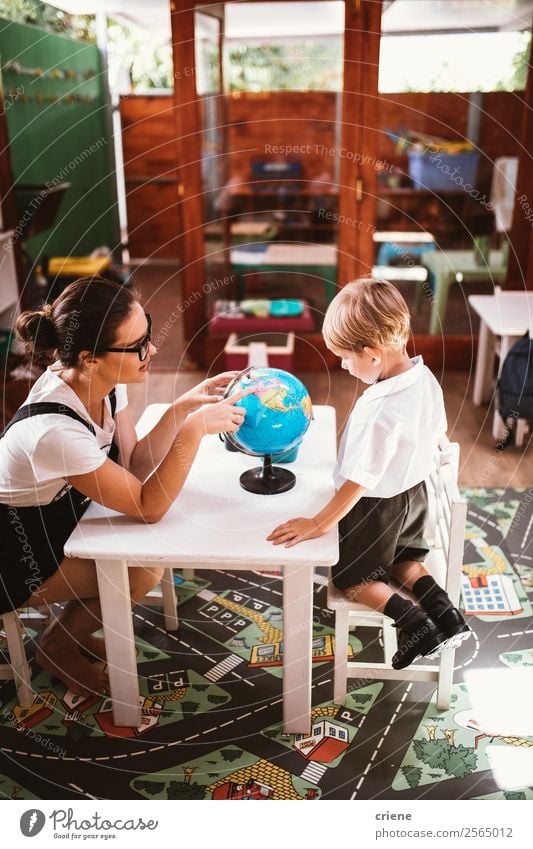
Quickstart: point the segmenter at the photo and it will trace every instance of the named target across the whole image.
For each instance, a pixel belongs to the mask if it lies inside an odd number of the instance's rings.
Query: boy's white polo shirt
[[[355,404],[342,437],[334,477],[337,490],[347,479],[367,488],[363,497],[390,498],[425,480],[429,475],[439,437],[447,432],[447,423],[441,387],[432,373],[424,364],[421,355],[411,359],[413,366],[405,372],[369,386]]]

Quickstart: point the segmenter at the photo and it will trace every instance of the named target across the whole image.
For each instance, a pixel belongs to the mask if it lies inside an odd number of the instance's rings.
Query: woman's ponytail
[[[42,309],[23,312],[16,321],[16,332],[20,339],[24,342],[26,357],[42,366],[47,365],[54,360],[54,354],[59,344],[59,337],[54,322],[52,304],[45,304]]]

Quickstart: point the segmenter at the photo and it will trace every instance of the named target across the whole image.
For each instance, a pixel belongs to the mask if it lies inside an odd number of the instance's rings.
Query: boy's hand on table
[[[297,518],[288,521],[276,527],[267,538],[267,541],[271,541],[275,545],[280,545],[285,544],[285,547],[291,547],[300,542],[322,536],[325,532],[314,518]]]

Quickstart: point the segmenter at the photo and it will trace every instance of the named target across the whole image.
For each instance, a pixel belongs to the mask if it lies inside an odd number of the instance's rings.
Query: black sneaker
[[[466,621],[461,611],[453,607],[434,617],[434,621],[438,628],[446,638],[436,649],[433,653],[427,656],[433,657],[437,656],[444,650],[457,648],[462,642],[470,637],[472,630]]]
[[[394,655],[392,661],[392,667],[397,670],[405,668],[421,656],[430,656],[432,652],[437,652],[441,644],[447,640],[445,636],[428,616],[422,616],[413,624],[400,622],[394,626],[398,628],[398,650]]]

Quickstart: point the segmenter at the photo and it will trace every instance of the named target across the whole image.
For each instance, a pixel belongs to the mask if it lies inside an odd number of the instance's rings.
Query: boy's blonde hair
[[[384,280],[368,277],[357,279],[343,287],[330,304],[325,315],[322,331],[327,346],[358,352],[363,350],[365,346],[371,347],[381,345],[398,351],[405,347],[410,335],[410,313],[403,297],[395,286]]]

